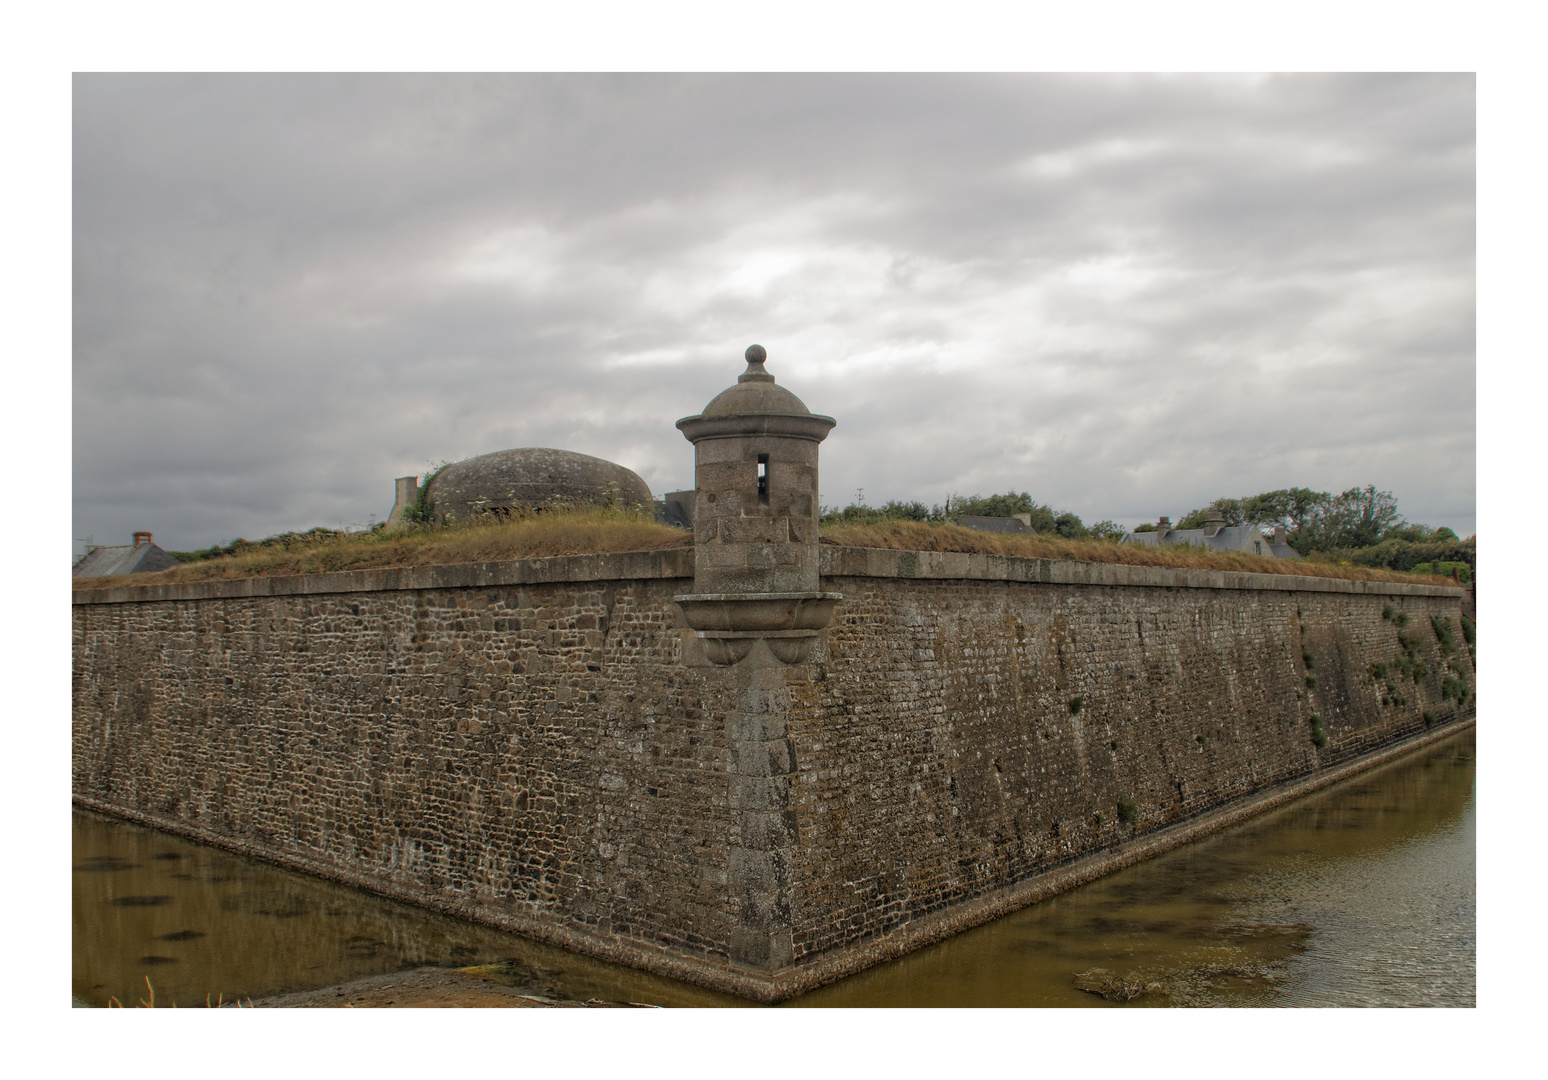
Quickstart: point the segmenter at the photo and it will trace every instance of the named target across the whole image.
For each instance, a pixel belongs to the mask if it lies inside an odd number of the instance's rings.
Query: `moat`
[[[910,1006],[1136,1007],[1199,1006],[1474,1006],[1476,1002],[1475,735],[1471,728],[1425,750],[1250,821],[785,1003],[783,1007]],[[78,1005],[138,1004],[152,982],[158,1005],[191,1006],[324,987],[403,969],[492,965],[501,981],[546,998],[642,1002],[670,1006],[740,1006],[750,1002],[584,957],[294,873],[110,818],[76,811],[73,832],[73,992]]]

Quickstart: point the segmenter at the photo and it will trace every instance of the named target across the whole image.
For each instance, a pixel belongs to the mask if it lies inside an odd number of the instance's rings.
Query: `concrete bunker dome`
[[[499,513],[515,508],[541,508],[558,503],[605,505],[611,501],[622,506],[652,505],[652,493],[642,478],[624,466],[592,456],[551,448],[518,448],[482,455],[448,465],[438,472],[429,483],[426,496],[437,521],[469,522],[484,513]]]

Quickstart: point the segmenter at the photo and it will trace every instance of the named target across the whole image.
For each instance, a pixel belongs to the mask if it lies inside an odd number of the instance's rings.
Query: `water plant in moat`
[[[139,999],[139,1008],[155,1008],[155,991],[150,979],[146,976],[147,997]],[[225,1008],[223,991],[214,1002],[207,993],[205,1004],[206,1008]],[[114,996],[109,996],[107,1008],[124,1008],[123,1004]],[[250,997],[246,1001],[245,1008],[255,1008]],[[240,999],[232,1003],[235,1007],[240,1008],[244,1007]],[[174,1002],[172,1008],[178,1008]]]

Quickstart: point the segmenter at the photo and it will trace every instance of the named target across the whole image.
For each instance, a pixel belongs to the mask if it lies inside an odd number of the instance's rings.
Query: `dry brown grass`
[[[1340,564],[1312,559],[1292,560],[1238,553],[1211,552],[1194,546],[1151,547],[1096,540],[1073,540],[1037,535],[1000,534],[974,531],[958,525],[903,521],[868,524],[842,524],[823,528],[822,541],[848,546],[927,551],[952,551],[1071,561],[1238,571],[1261,573],[1424,584],[1451,584],[1450,579]]]
[[[651,550],[692,545],[691,534],[655,522],[648,517],[598,509],[546,512],[510,521],[434,530],[347,534],[307,546],[263,548],[227,557],[190,563],[162,572],[134,575],[134,585],[218,579],[295,575],[378,568],[448,564],[569,555]],[[74,588],[99,588],[126,584],[122,577],[73,578]]]
[[[134,585],[217,579],[298,575],[362,569],[432,565],[660,549],[690,546],[691,534],[655,522],[647,516],[590,508],[537,514],[512,521],[436,530],[346,534],[309,545],[257,549],[233,556],[186,564],[168,571],[133,576]],[[822,542],[851,546],[930,551],[954,551],[1073,561],[1209,569],[1425,584],[1450,584],[1449,579],[1312,560],[1288,560],[1178,546],[1158,548],[1101,541],[978,532],[957,525],[896,521],[873,524],[842,524],[823,528]],[[72,578],[76,590],[124,585],[122,577]]]

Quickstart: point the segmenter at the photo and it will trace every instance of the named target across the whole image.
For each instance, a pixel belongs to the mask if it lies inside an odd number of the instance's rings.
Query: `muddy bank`
[[[336,986],[257,999],[251,1002],[253,1008],[603,1008],[656,1007],[623,1002],[556,1000],[533,992],[533,988],[510,983],[509,974],[501,964],[459,969],[427,968],[374,976]],[[239,1007],[228,1002],[225,1007]]]

